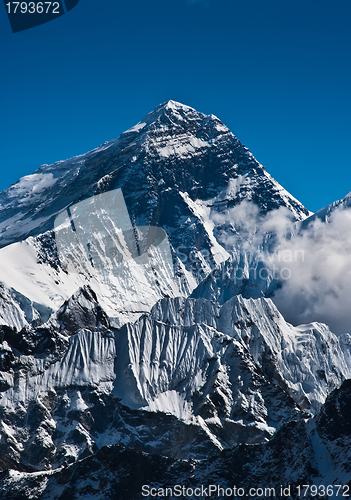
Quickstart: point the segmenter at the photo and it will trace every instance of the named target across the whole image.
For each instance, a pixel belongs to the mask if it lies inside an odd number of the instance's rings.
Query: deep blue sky
[[[351,0],[241,0],[124,0],[81,0],[73,10],[55,21],[27,31],[12,34],[4,6],[0,8],[0,30],[1,96],[0,117],[1,163],[0,190],[4,189],[20,177],[31,173],[41,165],[83,153],[118,135],[140,120],[158,104],[169,99],[178,100],[203,112],[217,115],[281,184],[310,209],[314,211],[345,195],[351,188],[350,138],[351,126]]]

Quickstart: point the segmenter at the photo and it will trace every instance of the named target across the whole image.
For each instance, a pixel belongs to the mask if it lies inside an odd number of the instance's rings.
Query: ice
[[[124,134],[131,133],[135,133],[133,132],[139,133],[147,124],[143,122],[139,122],[139,123],[127,130]]]

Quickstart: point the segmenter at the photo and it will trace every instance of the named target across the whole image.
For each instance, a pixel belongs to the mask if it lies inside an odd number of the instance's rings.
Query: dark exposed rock
[[[0,477],[0,491],[4,500],[23,498],[26,490],[34,492],[32,499],[57,499],[87,500],[96,494],[98,499],[123,500],[142,500],[142,485],[158,488],[174,488],[176,484],[193,489],[202,485],[206,488],[210,483],[225,488],[242,488],[247,492],[251,488],[275,488],[275,497],[280,498],[280,488],[290,486],[290,499],[296,500],[300,498],[296,486],[306,484],[324,484],[323,474],[315,461],[310,422],[306,423],[300,420],[288,422],[281,427],[269,442],[255,445],[242,444],[232,450],[226,450],[212,457],[202,460],[177,460],[118,446],[103,447],[93,455],[49,476],[41,475],[33,486],[34,479],[29,476],[19,482],[15,480],[10,481],[6,474]],[[341,388],[334,391],[329,397],[317,417],[317,429],[329,447],[328,437],[334,439],[344,438],[344,456],[350,454],[348,401],[351,390],[351,381],[346,381]],[[2,463],[18,470],[30,471],[26,467],[7,459]],[[346,484],[344,491],[351,486],[347,469],[344,477],[338,478],[338,484]],[[125,419],[129,409],[120,407],[121,415]],[[154,419],[157,426],[157,414],[149,414],[149,418]],[[339,412],[339,405],[342,400],[346,402]],[[335,435],[336,418],[338,422],[339,430]],[[45,492],[35,494],[35,488]],[[199,495],[186,497],[195,500]],[[308,493],[305,498],[315,498]],[[134,412],[134,418],[138,418],[138,412]],[[144,421],[150,429],[150,422]],[[223,495],[217,497],[223,500]],[[334,466],[339,465],[334,461]]]
[[[83,327],[93,331],[102,327],[109,328],[110,326],[108,317],[99,304],[95,292],[87,285],[78,290],[72,297],[65,301],[57,313],[57,321],[61,324],[64,331],[73,334]]]
[[[351,380],[345,380],[339,390],[338,388],[330,395],[317,418],[317,428],[319,433],[330,440],[335,440],[343,436],[351,436]]]
[[[37,470],[36,469],[27,465],[20,463],[19,463],[14,460],[4,456],[0,456],[0,476],[0,480],[7,475],[6,474],[6,473],[9,469],[16,470],[20,472],[34,472]],[[5,472],[5,474],[1,474],[1,473]]]
[[[312,450],[305,427],[302,422],[291,422],[278,431],[269,443],[254,446],[242,445],[233,450],[225,451],[215,457],[200,461],[176,460],[155,455],[151,455],[117,446],[104,447],[94,455],[57,473],[49,479],[47,490],[48,498],[54,498],[55,485],[64,486],[64,490],[59,498],[71,498],[75,500],[88,500],[90,492],[103,489],[105,499],[132,500],[142,499],[142,485],[151,485],[157,488],[174,488],[177,484],[190,488],[195,488],[201,485],[215,484],[225,488],[231,488],[235,485],[248,491],[250,487],[266,487],[275,488],[278,493],[282,484],[309,484],[318,473],[311,463]],[[293,493],[290,498],[298,498]],[[196,495],[188,498],[196,499]]]

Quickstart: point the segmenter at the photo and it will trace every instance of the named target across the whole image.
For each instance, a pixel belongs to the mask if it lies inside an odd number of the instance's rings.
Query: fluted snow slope
[[[206,299],[163,299],[156,304],[150,314],[151,318],[166,324],[190,326],[196,324],[210,326],[216,330],[241,341],[247,348],[268,379],[284,388],[304,408],[315,412],[325,400],[326,396],[346,378],[351,378],[351,336],[347,334],[338,337],[332,333],[326,325],[319,323],[313,323],[294,327],[286,322],[272,301],[266,298],[246,299],[239,295],[231,298],[222,305]]]
[[[69,299],[47,323],[35,331],[28,328],[19,333],[10,329],[4,330],[1,356],[6,360],[3,371],[5,377],[0,409],[3,425],[4,447],[9,458],[44,469],[49,463],[64,464],[106,444],[130,444],[139,449],[173,456],[198,457],[241,443],[257,443],[268,440],[285,422],[307,416],[301,409],[313,412],[320,407],[329,393],[351,374],[350,338],[336,338],[325,325],[315,324],[293,327],[287,324],[269,299],[247,299],[237,296],[221,305],[205,299],[164,298],[155,305],[149,314],[117,330],[111,330],[108,319],[92,290],[86,287]],[[176,427],[182,435],[188,434],[192,446],[185,440],[177,444],[169,438],[169,432]],[[141,422],[152,412],[158,432],[146,426],[142,432]],[[24,424],[29,419],[33,423],[29,430]],[[34,442],[38,455],[33,451]]]

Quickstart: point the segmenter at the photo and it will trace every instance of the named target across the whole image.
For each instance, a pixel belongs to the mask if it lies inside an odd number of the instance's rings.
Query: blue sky
[[[12,34],[4,6],[0,10],[0,31],[1,95],[0,118],[1,164],[0,189],[4,189],[20,177],[31,173],[41,165],[83,153],[118,135],[140,120],[159,103],[173,99],[219,117],[282,185],[310,209],[314,211],[347,194],[351,189],[350,139],[351,125],[351,2],[347,0],[295,0],[243,0],[152,0],[106,1],[81,0],[75,8],[55,21],[27,31]]]

